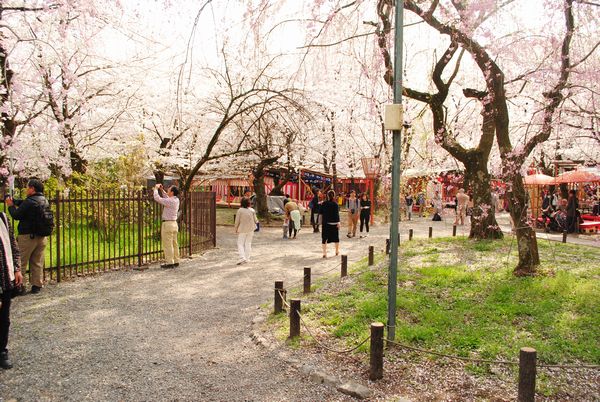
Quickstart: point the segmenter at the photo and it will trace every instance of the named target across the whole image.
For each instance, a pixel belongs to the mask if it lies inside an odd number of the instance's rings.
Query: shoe
[[[327,258],[327,255],[324,254],[322,257],[325,259]]]
[[[241,265],[247,262],[246,260],[241,260],[237,262],[237,265]]]
[[[175,264],[162,264],[160,267],[164,269],[168,269],[176,267],[173,265]]]
[[[180,264],[178,263],[174,263],[173,266],[173,268],[175,268],[179,267]]]
[[[41,287],[35,286],[35,285],[31,287],[31,292],[32,294],[36,294],[40,293],[41,289]]]
[[[347,235],[348,238],[351,238],[352,236],[349,232]]]
[[[362,237],[366,238],[367,236],[368,238],[368,233],[363,236]]]
[[[8,352],[5,351],[5,352],[0,353],[0,368],[5,369],[10,369],[14,366],[13,365],[8,356]]]

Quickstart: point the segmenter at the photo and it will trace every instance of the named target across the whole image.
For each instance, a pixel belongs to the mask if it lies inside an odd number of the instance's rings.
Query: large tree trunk
[[[536,274],[536,270],[540,263],[538,249],[536,234],[528,222],[527,193],[523,183],[522,177],[518,172],[512,179],[512,192],[509,193],[510,201],[510,214],[513,222],[517,240],[519,261],[513,272],[517,276],[532,276]]]
[[[254,207],[257,213],[258,217],[269,220],[270,216],[269,215],[267,199],[267,195],[265,190],[264,179],[264,171],[259,172],[255,172],[253,181],[254,191],[256,196],[255,201]]]
[[[474,153],[462,162],[465,164],[465,183],[470,185],[472,192],[472,196],[473,206],[471,220],[471,225],[469,237],[476,239],[501,239],[503,234],[496,221],[494,209],[492,206],[492,200],[490,184],[490,176],[487,166],[487,158]]]

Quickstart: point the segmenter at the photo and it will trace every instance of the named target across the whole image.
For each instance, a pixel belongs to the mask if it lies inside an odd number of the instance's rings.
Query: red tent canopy
[[[524,177],[524,183],[527,185],[553,185],[557,184],[556,178],[547,175],[541,174],[537,173],[539,174],[535,174]]]
[[[556,178],[558,183],[585,183],[600,182],[600,175],[591,172],[580,170],[572,170],[561,174]]]

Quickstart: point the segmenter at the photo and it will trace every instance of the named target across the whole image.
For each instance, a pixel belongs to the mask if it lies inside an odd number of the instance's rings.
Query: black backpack
[[[45,198],[41,197],[37,198],[36,196],[36,211],[35,218],[33,226],[33,234],[37,236],[45,237],[51,235],[53,231],[55,225],[54,218],[54,214],[51,208],[49,202]]]

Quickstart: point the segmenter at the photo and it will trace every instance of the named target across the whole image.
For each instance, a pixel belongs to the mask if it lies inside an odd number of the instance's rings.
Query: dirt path
[[[273,281],[281,279],[289,283],[301,279],[303,266],[311,266],[317,272],[338,263],[337,259],[322,260],[320,249],[320,235],[303,229],[296,240],[282,240],[278,229],[264,229],[254,238],[253,263],[236,266],[235,237],[232,228],[218,228],[218,249],[184,262],[177,270],[162,270],[155,266],[144,272],[133,271],[119,272],[48,286],[38,296],[28,295],[15,299],[12,311],[12,327],[9,348],[16,368],[0,372],[0,400],[37,401],[96,400],[118,401],[167,400],[276,401],[343,400],[348,399],[332,388],[313,383],[285,363],[277,354],[253,343],[250,338],[251,323],[260,305],[272,297]],[[342,249],[351,259],[365,256],[369,243],[383,245],[387,229],[380,227],[367,239],[343,239]]]

